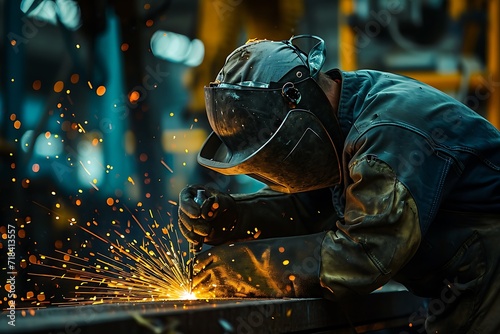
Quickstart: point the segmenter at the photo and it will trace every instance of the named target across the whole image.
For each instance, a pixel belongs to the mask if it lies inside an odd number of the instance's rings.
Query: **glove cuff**
[[[231,194],[219,193],[215,196],[207,199],[207,209],[204,204],[203,211],[206,211],[217,202],[218,212],[213,215],[213,221],[209,218],[206,220],[211,221],[212,227],[212,231],[205,239],[205,243],[212,245],[219,245],[228,241],[241,241],[257,239],[261,233],[262,215],[266,216],[267,210],[273,206],[272,200],[268,201],[270,198],[284,195],[268,189],[264,189],[258,192],[249,194]],[[256,207],[261,207],[261,210],[255,211]]]

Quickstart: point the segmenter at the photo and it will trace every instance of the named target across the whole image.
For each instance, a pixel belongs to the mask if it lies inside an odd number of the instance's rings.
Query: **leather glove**
[[[178,214],[180,231],[186,238],[191,243],[198,245],[202,242],[212,245],[219,244],[234,237],[235,224],[237,220],[237,212],[234,199],[229,195],[208,187],[198,186],[188,186],[181,191],[179,195],[179,207]],[[205,198],[201,205],[195,202],[195,198],[198,190],[204,190]]]
[[[321,287],[319,276],[321,260],[321,247],[326,231],[321,233],[292,237],[245,241],[213,247],[209,250],[199,254],[197,261],[194,266],[193,291],[201,298],[242,297],[320,297],[325,290]]]

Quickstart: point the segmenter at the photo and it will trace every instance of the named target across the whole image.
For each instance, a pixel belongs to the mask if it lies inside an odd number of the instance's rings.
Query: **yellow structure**
[[[499,49],[499,44],[500,28],[499,24],[500,14],[500,0],[487,0],[488,21],[487,24],[488,29],[487,50],[486,49],[487,60],[484,71],[471,74],[469,80],[469,88],[481,91],[481,97],[488,99],[487,103],[486,118],[495,126],[500,129],[500,73],[499,64],[500,60]],[[349,24],[348,19],[355,11],[355,2],[350,0],[340,0],[339,15],[339,35],[340,41],[339,56],[340,68],[347,71],[357,69],[357,64],[356,53],[352,51],[356,45],[356,37],[355,32]],[[458,72],[454,73],[417,72],[402,72],[401,74],[409,76],[433,86],[438,89],[445,91],[453,91],[458,89],[462,80],[462,74]],[[449,3],[449,12],[451,17],[455,19],[459,18],[467,9],[467,2],[460,0],[451,0]]]

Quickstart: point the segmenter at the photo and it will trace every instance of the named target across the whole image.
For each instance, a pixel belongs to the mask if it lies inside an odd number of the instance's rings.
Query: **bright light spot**
[[[131,103],[135,103],[138,102],[139,98],[140,98],[140,94],[139,92],[134,90],[135,91],[130,92],[129,96],[129,100]]]
[[[99,86],[96,90],[96,94],[99,96],[103,96],[105,94],[106,90],[105,86]]]
[[[49,132],[46,132],[38,135],[34,143],[34,151],[38,156],[48,157],[60,155],[63,151],[63,145],[62,141],[57,139]],[[24,151],[28,151],[29,144],[33,141],[34,130],[27,130],[21,138],[21,143]]]
[[[180,34],[158,30],[151,36],[150,45],[153,55],[159,58],[176,63],[182,63],[188,66],[199,66],[203,60],[204,54],[204,45],[200,40],[196,39],[190,40],[187,36]]]
[[[81,15],[80,8],[77,1],[72,0],[46,1],[39,1],[35,8],[31,8],[34,2],[31,0],[22,0],[19,8],[30,17],[32,17],[40,21],[45,21],[57,26],[60,23],[68,29],[73,31],[78,29],[81,25]]]
[[[53,90],[54,88],[54,92],[59,93],[64,89],[64,82],[62,81],[57,81],[54,85]]]
[[[180,299],[183,300],[195,300],[197,299],[196,295],[192,292],[192,293],[187,292],[189,291],[185,291],[185,292],[181,294]]]

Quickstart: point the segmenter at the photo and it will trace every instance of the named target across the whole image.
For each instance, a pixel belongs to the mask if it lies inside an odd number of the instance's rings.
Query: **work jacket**
[[[406,77],[377,71],[364,70],[352,72],[333,70],[326,73],[342,84],[337,116],[343,133],[342,162],[341,168],[342,182],[337,187],[292,195],[273,192],[267,189],[248,195],[234,195],[239,211],[244,213],[233,231],[235,240],[247,231],[259,230],[260,238],[279,237],[330,230],[322,245],[320,280],[322,285],[338,297],[371,292],[392,279],[400,282],[416,294],[430,297],[438,295],[447,280],[453,280],[464,266],[468,266],[467,278],[475,285],[484,272],[484,258],[479,259],[469,254],[478,254],[478,233],[480,216],[489,218],[481,228],[499,234],[500,218],[500,132],[481,116],[453,98],[425,84]]]
[[[334,190],[334,203],[343,222],[339,226],[350,238],[361,244],[366,256],[380,271],[372,278],[381,279],[387,275],[399,279],[418,294],[432,296],[443,286],[442,279],[455,273],[438,273],[459,251],[474,236],[475,224],[469,217],[486,216],[500,213],[500,132],[481,116],[453,98],[429,86],[406,77],[375,71],[342,72],[333,70],[330,75],[341,79],[342,85],[338,114],[345,140],[343,151],[343,184]],[[415,204],[415,216],[404,215],[405,206]],[[387,200],[394,201],[404,194],[403,203],[388,205]],[[361,282],[362,288],[372,286],[367,282]],[[402,217],[397,214],[398,210],[404,213]],[[401,263],[402,258],[411,264]],[[394,181],[394,191],[389,189]],[[393,240],[386,235],[393,233]],[[402,220],[395,223],[391,219]],[[499,220],[495,229],[499,230]]]

